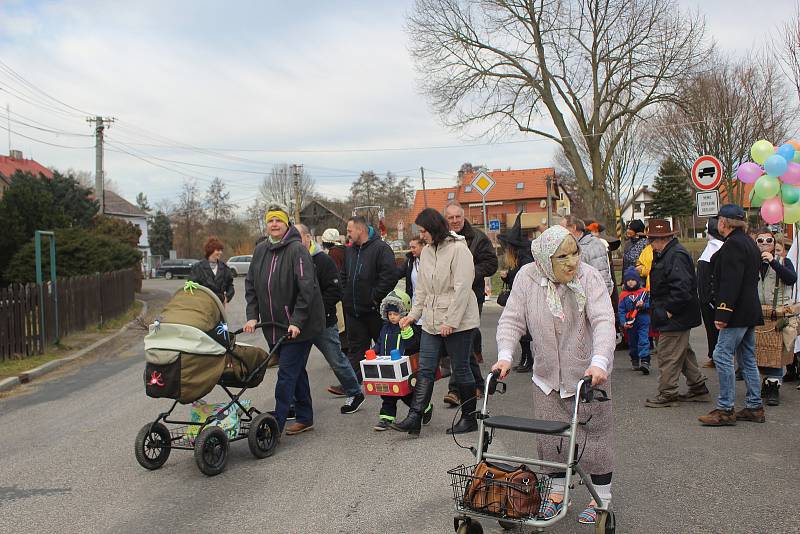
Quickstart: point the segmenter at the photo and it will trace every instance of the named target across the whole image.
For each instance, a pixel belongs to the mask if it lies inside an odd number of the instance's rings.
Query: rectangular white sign
[[[710,217],[718,215],[720,206],[719,194],[718,190],[698,192],[696,194],[697,216],[702,217]]]

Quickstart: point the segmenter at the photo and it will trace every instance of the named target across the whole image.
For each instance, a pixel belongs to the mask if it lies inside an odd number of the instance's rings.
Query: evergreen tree
[[[227,224],[231,221],[233,213],[233,205],[230,201],[230,193],[225,191],[225,183],[217,176],[209,186],[205,196],[204,203],[208,220],[208,230],[211,234],[219,236],[223,233]]]
[[[655,191],[653,195],[653,201],[651,209],[651,216],[658,218],[672,217],[674,221],[679,222],[683,217],[691,216],[695,208],[695,198],[687,175],[680,165],[671,158],[667,158],[662,162],[654,182]]]
[[[159,255],[165,258],[169,258],[169,252],[173,247],[173,234],[171,224],[169,219],[163,212],[159,210],[154,217],[152,222],[149,227],[149,240],[151,251],[153,255]]]
[[[151,208],[148,202],[147,196],[142,192],[138,192],[136,199],[136,205],[149,216],[151,211]]]

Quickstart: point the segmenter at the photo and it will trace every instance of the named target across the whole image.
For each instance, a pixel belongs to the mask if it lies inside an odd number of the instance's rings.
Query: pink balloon
[[[791,161],[788,165],[787,171],[780,177],[781,181],[787,184],[794,185],[800,185],[800,164],[792,162]]]
[[[745,162],[737,168],[736,175],[739,180],[744,183],[754,183],[758,178],[764,174],[763,169],[757,164],[753,162]]]
[[[775,224],[779,222],[783,219],[783,205],[780,197],[776,196],[763,202],[760,212],[763,219],[767,224]]]

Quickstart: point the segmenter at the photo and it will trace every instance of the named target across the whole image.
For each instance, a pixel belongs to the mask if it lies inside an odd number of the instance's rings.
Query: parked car
[[[168,280],[174,277],[188,277],[191,272],[191,268],[193,264],[199,261],[195,259],[174,259],[172,260],[165,260],[156,270],[156,277],[162,276]]]
[[[249,270],[250,264],[252,260],[252,255],[247,255],[245,256],[234,256],[229,259],[226,263],[231,270],[234,277],[247,274]]]
[[[389,244],[393,251],[397,252],[398,251],[408,250],[409,246],[407,245],[409,244],[402,240],[394,240],[390,242],[389,243]]]

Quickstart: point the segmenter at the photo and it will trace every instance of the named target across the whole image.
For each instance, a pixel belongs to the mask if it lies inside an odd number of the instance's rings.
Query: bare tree
[[[205,218],[200,194],[194,181],[185,180],[175,210],[170,214],[170,218],[175,225],[174,232],[175,247],[179,255],[186,257],[202,257],[202,231]]]
[[[796,92],[798,98],[800,98],[800,3],[796,3],[793,17],[779,26],[778,30],[774,35],[772,42],[773,54],[778,60],[778,64],[784,74],[791,82]]]
[[[608,203],[605,182],[617,146],[636,117],[655,104],[674,100],[677,81],[698,68],[708,55],[705,39],[705,21],[698,15],[682,15],[674,0],[418,0],[408,22],[411,35],[411,52],[421,76],[421,84],[435,109],[451,127],[462,129],[474,124],[480,126],[484,135],[498,135],[513,129],[542,136],[560,144],[572,168],[581,194],[588,198],[597,216]],[[575,135],[584,136],[588,151],[588,162],[583,162]],[[539,119],[548,116],[555,128],[555,133]],[[570,130],[570,118],[574,120],[578,131]]]
[[[680,104],[665,105],[656,114],[655,118],[649,122],[648,142],[652,152],[661,159],[671,158],[681,166],[688,181],[692,163],[702,154],[712,154],[721,161],[723,174],[723,189],[728,192],[730,201],[742,203],[744,190],[739,181],[734,179],[734,173],[739,164],[750,159],[750,149],[754,141],[761,138],[780,144],[789,135],[795,110],[779,70],[773,63],[760,54],[742,59],[734,60],[716,57],[709,71],[690,77],[678,87]]]
[[[204,203],[208,219],[208,231],[219,236],[223,232],[225,225],[231,222],[233,217],[233,204],[230,200],[230,192],[225,191],[226,185],[219,177],[215,177],[209,186],[205,196]]]
[[[290,165],[283,163],[274,165],[269,175],[265,177],[260,187],[260,192],[261,198],[266,204],[275,203],[279,204],[287,209],[289,213],[293,213],[295,201],[294,179]],[[299,176],[300,204],[302,210],[306,203],[312,199],[315,192],[315,182],[309,173],[303,170]]]

